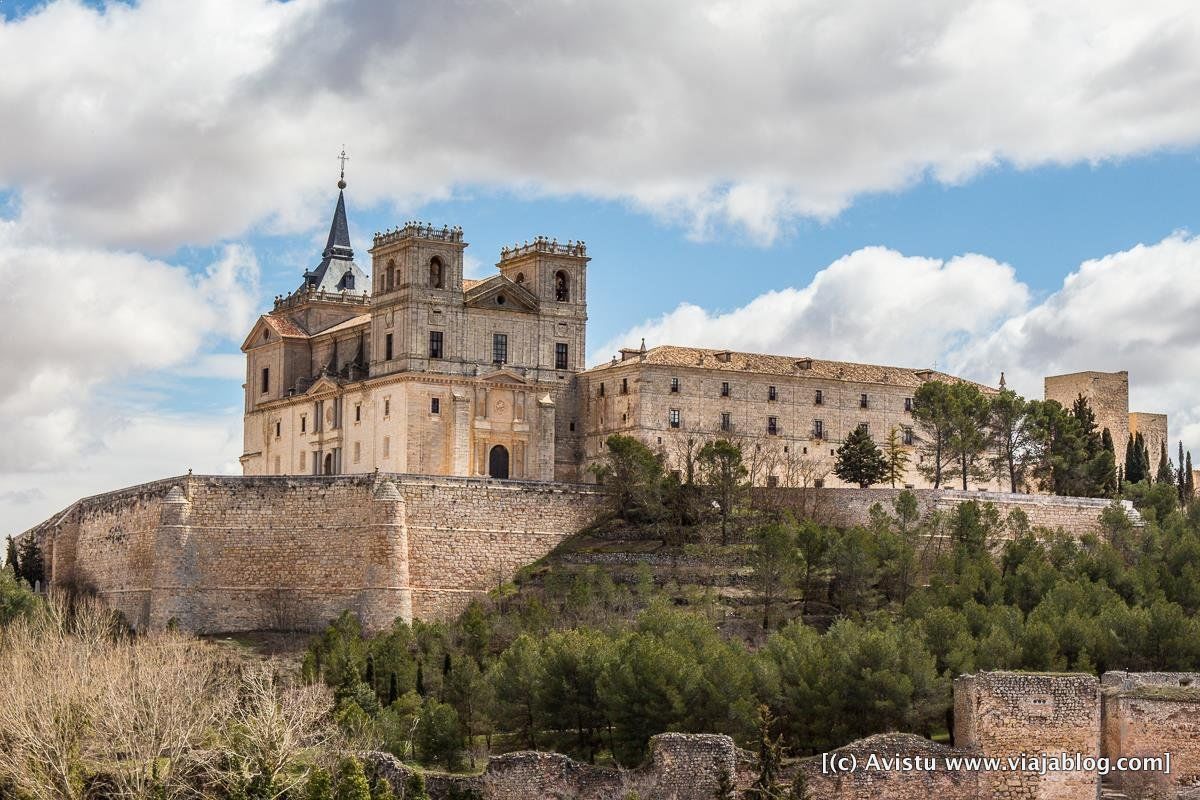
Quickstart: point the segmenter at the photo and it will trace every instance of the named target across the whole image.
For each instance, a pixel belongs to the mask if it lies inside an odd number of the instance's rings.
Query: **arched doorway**
[[[509,476],[509,452],[503,445],[496,445],[491,449],[489,457],[489,468],[488,473],[490,477],[500,479],[507,479]]]
[[[328,475],[334,474],[334,464],[333,453],[325,454],[324,461],[323,474]]]

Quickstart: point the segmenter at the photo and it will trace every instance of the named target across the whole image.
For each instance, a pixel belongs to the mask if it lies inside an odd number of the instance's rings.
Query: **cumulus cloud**
[[[907,256],[887,248],[869,246],[841,258],[819,272],[807,286],[767,292],[741,308],[715,313],[686,303],[659,318],[638,326],[597,348],[592,361],[601,361],[625,346],[635,345],[644,337],[648,344],[668,343],[851,360],[869,356],[880,363],[932,365],[945,357],[955,343],[968,341],[994,330],[1000,323],[1028,307],[1029,291],[1009,266],[981,255],[965,255],[947,261]]]
[[[625,332],[598,347],[591,360],[602,361],[624,346],[671,344],[716,347],[920,367],[934,365],[994,386],[1003,370],[1010,385],[1028,397],[1041,397],[1043,376],[1085,370],[1130,371],[1132,409],[1170,414],[1172,434],[1200,453],[1200,400],[1195,393],[1195,376],[1200,373],[1200,284],[1194,279],[1200,259],[1200,237],[1180,232],[1166,239],[1082,263],[1064,279],[1061,289],[1037,300],[1010,267],[980,255],[967,255],[945,261],[907,256],[885,248],[864,248],[841,258],[819,272],[807,286],[769,291],[739,308],[717,312],[687,304]]]
[[[181,4],[164,0],[90,8],[75,0],[61,0],[0,26],[0,108],[7,109],[0,185],[18,189],[23,220],[40,229],[109,245],[163,248],[234,235],[255,222],[280,230],[306,229],[319,221],[332,177],[332,156],[344,141],[352,152],[350,179],[361,202],[390,201],[406,210],[467,185],[624,199],[702,235],[727,225],[769,242],[796,216],[829,217],[861,193],[899,189],[926,176],[956,183],[998,163],[1029,166],[1116,158],[1200,141],[1200,117],[1179,100],[1200,90],[1200,10],[1190,0],[1037,2],[1033,0],[888,0],[878,3],[669,0],[662,2],[533,0],[468,6],[423,0],[411,3],[233,0]]]
[[[7,376],[0,388],[0,416],[21,422],[11,428],[8,446],[0,451],[0,473],[63,469],[87,453],[103,448],[104,435],[125,422],[123,411],[96,402],[96,390],[158,370],[211,366],[229,372],[229,364],[197,357],[216,343],[241,338],[250,326],[258,300],[258,264],[252,252],[241,246],[226,246],[221,257],[199,274],[133,253],[79,247],[26,244],[16,225],[0,229],[0,282],[7,288],[0,296],[0,311],[10,335],[0,338],[0,370]]]

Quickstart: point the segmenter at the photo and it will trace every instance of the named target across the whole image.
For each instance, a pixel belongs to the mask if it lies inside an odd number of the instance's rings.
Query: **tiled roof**
[[[320,331],[313,336],[337,332],[368,324],[371,319],[371,314],[368,313],[359,315]]]
[[[301,328],[288,318],[271,314],[262,317],[275,333],[281,337],[300,338],[307,338],[308,334]]]
[[[469,290],[483,283],[485,279],[463,279],[463,286],[464,292]]]
[[[715,371],[794,376],[807,376],[832,380],[916,387],[930,380],[974,383],[940,371],[817,359],[804,356],[769,355],[710,349],[664,345],[648,349],[641,364],[706,369]],[[594,372],[639,362],[637,354],[628,360],[600,365],[588,371]],[[990,387],[975,384],[988,391],[996,391]],[[728,353],[727,361],[717,357]]]

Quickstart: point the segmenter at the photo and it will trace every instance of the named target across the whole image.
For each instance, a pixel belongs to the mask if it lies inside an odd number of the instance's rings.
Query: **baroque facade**
[[[864,426],[879,445],[894,441],[908,454],[903,486],[927,487],[912,416],[913,395],[924,381],[962,381],[942,371],[665,345],[624,350],[610,362],[585,370],[587,249],[582,241],[562,243],[543,237],[501,251],[496,274],[480,281],[463,278],[463,230],[414,222],[373,236],[370,276],[354,262],[346,216],[343,180],[322,258],[290,295],[277,297],[270,313],[262,315],[244,342],[246,366],[243,472],[248,475],[312,475],[381,472],[529,480],[588,481],[610,434],[632,435],[665,455],[669,469],[685,474],[703,442],[720,437],[739,441],[755,485],[793,487],[845,487],[832,473],[838,447],[855,427]],[[1091,401],[1099,425],[1110,429],[1121,465],[1129,433],[1143,431],[1154,459],[1168,436],[1166,415],[1129,412],[1128,373],[1085,372],[1045,378],[1045,397],[1069,406],[1080,393]],[[1002,490],[998,481],[971,480],[971,490]]]
[[[374,236],[370,278],[356,265],[350,243],[343,194],[341,190],[321,262],[290,295],[276,298],[273,311],[260,317],[242,346],[246,360],[243,472],[248,475],[365,473],[374,471],[547,480],[575,478],[576,378],[584,366],[587,251],[583,242],[560,243],[542,237],[501,252],[498,273],[484,280],[463,279],[463,252],[467,245],[460,229],[413,223]]]

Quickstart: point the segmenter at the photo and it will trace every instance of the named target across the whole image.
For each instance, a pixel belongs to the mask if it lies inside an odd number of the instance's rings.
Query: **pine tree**
[[[871,438],[865,426],[859,426],[853,430],[838,450],[834,471],[839,478],[853,484],[866,488],[885,479],[888,472],[887,460]]]
[[[1175,485],[1175,472],[1172,464],[1168,456],[1168,452],[1165,440],[1160,445],[1160,454],[1155,481],[1160,484]]]
[[[18,560],[19,569],[18,577],[24,580],[31,587],[36,588],[39,582],[44,580],[44,566],[41,551],[33,536],[26,536],[22,542]]]

